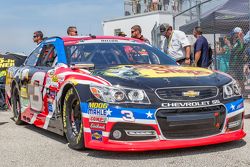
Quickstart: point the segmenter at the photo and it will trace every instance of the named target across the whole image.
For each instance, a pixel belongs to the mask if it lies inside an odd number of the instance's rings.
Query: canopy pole
[[[214,58],[215,62],[214,60],[215,69],[216,71],[218,67],[217,66],[217,57],[216,44],[216,33],[214,27],[215,29],[215,15],[212,16],[214,16],[213,19],[213,25],[214,39]]]
[[[248,30],[250,27],[250,0],[249,0],[248,7],[249,17],[248,15],[249,19],[248,17],[249,23],[249,25]]]
[[[198,21],[198,25],[200,28],[201,22],[201,1],[199,0],[197,0],[196,3],[198,6],[197,7]]]

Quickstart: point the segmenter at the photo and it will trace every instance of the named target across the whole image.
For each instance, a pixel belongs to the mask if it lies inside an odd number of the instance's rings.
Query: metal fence
[[[238,82],[241,88],[244,97],[250,98],[250,34],[249,30],[250,20],[249,18],[250,14],[250,0],[206,0],[201,1],[196,1],[191,8],[180,13],[174,16],[174,25],[175,29],[179,29],[183,31],[188,35],[192,44],[196,41],[192,34],[194,27],[198,26],[202,27],[204,36],[206,37],[213,50],[213,61],[212,68],[229,74]]]

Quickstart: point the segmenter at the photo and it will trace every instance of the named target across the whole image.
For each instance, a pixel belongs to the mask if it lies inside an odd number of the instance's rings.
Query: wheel
[[[70,88],[66,93],[63,106],[63,122],[65,134],[67,139],[69,143],[69,147],[77,150],[85,148],[84,147],[83,126],[82,120],[82,116],[80,108],[80,101],[78,96],[76,92],[73,88]]]
[[[17,125],[20,125],[24,123],[21,119],[21,106],[19,93],[18,88],[15,87],[13,90],[13,92],[11,96],[11,101],[13,114],[13,118],[14,120]]]

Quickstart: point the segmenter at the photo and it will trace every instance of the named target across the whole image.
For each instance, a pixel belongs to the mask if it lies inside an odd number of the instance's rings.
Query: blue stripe
[[[241,99],[240,99],[236,101],[225,104],[227,111],[227,113],[231,113],[243,108],[244,108],[244,101],[242,97]]]
[[[133,113],[133,117],[136,119],[140,119],[155,120],[155,116],[154,115],[156,111],[156,109],[143,109],[127,108],[117,107],[107,106],[109,107],[105,110],[111,110],[111,115],[107,115],[107,117],[117,118],[121,118],[125,116],[125,115],[121,113],[123,109],[124,110],[129,111]],[[88,114],[89,106],[88,108],[88,103],[81,102],[81,108],[82,112]]]

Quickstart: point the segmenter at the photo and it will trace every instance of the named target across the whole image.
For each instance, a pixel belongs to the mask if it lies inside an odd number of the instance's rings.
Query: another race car
[[[214,144],[242,139],[245,135],[243,128],[244,106],[239,86],[234,79],[225,74],[201,68],[178,66],[174,60],[159,50],[148,44],[130,38],[103,36],[67,37],[62,38],[56,37],[49,38],[42,42],[29,56],[22,67],[13,67],[8,70],[6,81],[6,99],[13,112],[16,125],[26,122],[59,134],[65,134],[71,148],[78,149],[89,148],[101,150],[120,151],[137,151],[171,149]]]

